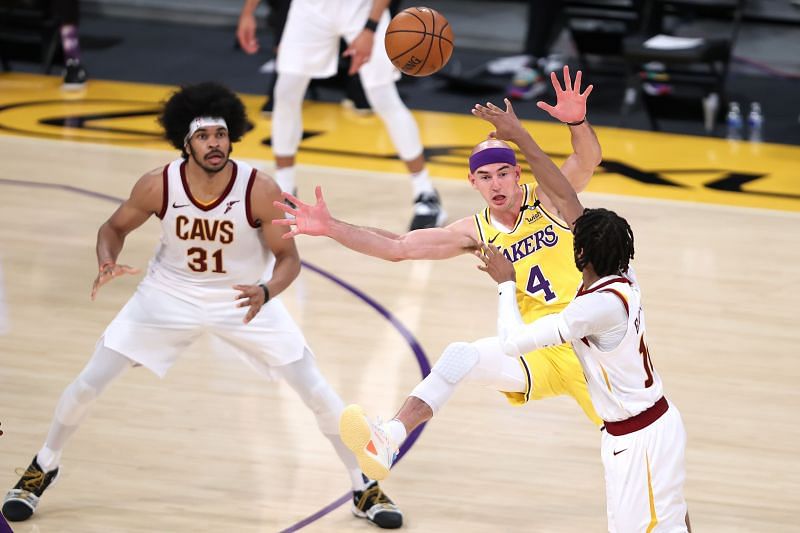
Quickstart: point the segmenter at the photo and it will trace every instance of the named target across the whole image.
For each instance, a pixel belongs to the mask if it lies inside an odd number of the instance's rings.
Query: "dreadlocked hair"
[[[600,208],[596,209],[585,209],[583,214],[575,221],[573,234],[574,238],[575,260],[577,268],[582,271],[590,262],[598,276],[602,277],[626,271],[630,261],[634,256],[634,237],[631,229],[627,221],[612,211]]]
[[[251,126],[247,119],[245,110],[241,101],[233,92],[223,85],[213,82],[204,82],[198,84],[184,86],[172,95],[165,104],[159,122],[163,128],[165,137],[174,147],[181,150],[184,158],[188,157],[184,145],[184,140],[192,120],[198,117],[222,117],[227,124],[229,137],[232,142],[237,142]]]

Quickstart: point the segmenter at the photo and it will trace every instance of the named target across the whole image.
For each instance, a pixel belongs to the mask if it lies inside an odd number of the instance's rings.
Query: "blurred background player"
[[[269,72],[266,92],[267,98],[261,109],[262,115],[267,118],[271,118],[274,105],[274,89],[277,77],[275,70],[275,62],[274,55],[276,55],[286,21],[291,0],[267,0],[268,11],[267,9],[266,25],[270,38],[271,48],[270,52],[273,57],[262,68],[262,72]],[[350,65],[349,58],[341,58],[337,78],[342,78],[342,83],[345,93],[345,97],[342,101],[343,106],[362,116],[372,115],[372,111],[367,100],[359,77],[345,75]],[[347,49],[347,43],[340,38],[340,53]],[[313,95],[314,84],[313,79],[310,86]]]
[[[344,53],[351,61],[349,75],[359,74],[369,105],[384,123],[400,158],[405,164],[410,174],[413,192],[413,215],[410,228],[415,229],[439,226],[444,222],[446,215],[426,169],[422,143],[415,119],[400,98],[395,82],[401,75],[389,60],[384,48],[385,31],[390,19],[388,9],[389,0],[354,0],[342,3],[330,1],[292,0],[277,56],[277,77],[272,125],[272,140],[276,163],[276,179],[283,192],[295,192],[295,158],[302,136],[302,101],[311,78],[327,78],[336,73],[339,38],[344,38],[349,45]],[[237,33],[242,49],[249,54],[258,50],[254,12],[260,0],[246,0],[241,13]]]
[[[84,87],[88,79],[88,75],[81,61],[81,55],[78,24],[79,20],[79,0],[51,0],[52,9],[60,25],[60,33],[65,65],[63,88],[70,90],[77,90]]]
[[[181,157],[140,177],[128,198],[99,229],[96,248],[99,271],[92,290],[92,300],[101,286],[115,278],[139,271],[117,262],[127,235],[155,215],[162,221],[162,242],[135,293],[103,333],[89,362],[60,398],[45,442],[13,489],[7,495],[1,512],[11,521],[27,520],[33,514],[44,491],[57,479],[62,451],[102,392],[132,366],[144,366],[162,378],[183,351],[204,332],[215,338],[218,346],[236,354],[266,377],[285,379],[314,414],[320,430],[331,443],[351,478],[353,494],[352,513],[381,527],[396,528],[402,524],[402,514],[375,482],[364,478],[351,452],[339,441],[337,421],[344,404],[319,371],[305,338],[277,296],[299,276],[300,259],[293,239],[282,239],[285,230],[267,222],[283,214],[272,205],[281,195],[273,179],[242,162],[229,159],[233,143],[239,140],[248,126],[243,104],[235,93],[213,82],[184,87],[173,95],[165,105],[161,119],[168,141],[181,152]]]
[[[546,76],[564,66],[564,60],[550,51],[564,25],[562,14],[564,4],[563,0],[527,0],[527,29],[522,54],[500,58],[488,62],[487,69],[489,73],[499,75],[512,73],[512,80],[506,90],[506,94],[509,98],[527,100],[539,97],[547,90]]]

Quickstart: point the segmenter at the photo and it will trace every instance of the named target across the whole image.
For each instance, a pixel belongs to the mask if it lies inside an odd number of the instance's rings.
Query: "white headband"
[[[188,132],[184,139],[184,143],[187,143],[192,136],[198,129],[215,126],[220,126],[228,129],[226,121],[221,117],[195,117],[190,123]]]

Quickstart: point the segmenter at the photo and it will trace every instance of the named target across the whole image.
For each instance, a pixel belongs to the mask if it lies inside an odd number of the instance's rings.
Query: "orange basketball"
[[[388,55],[393,64],[404,73],[414,76],[426,76],[434,73],[444,67],[452,54],[454,38],[452,30],[446,18],[437,11],[426,7],[413,7],[404,10],[396,15],[391,21],[387,29],[385,39],[385,47]]]

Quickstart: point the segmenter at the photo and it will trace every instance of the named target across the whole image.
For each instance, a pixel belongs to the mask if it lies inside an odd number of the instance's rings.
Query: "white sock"
[[[363,479],[362,473],[355,457],[342,441],[338,434],[332,435],[324,434],[330,441],[345,467],[351,480],[352,490],[357,491],[365,490],[366,484]]]
[[[435,190],[429,176],[427,169],[426,168],[419,172],[411,174],[411,179],[413,190],[414,199],[421,194],[433,194]]]
[[[289,167],[277,168],[275,172],[275,178],[279,186],[283,192],[295,193],[295,166]]]
[[[390,442],[398,449],[407,437],[407,432],[403,423],[395,418],[383,424],[383,428],[389,437]]]
[[[49,472],[55,469],[59,466],[60,459],[62,452],[52,450],[45,445],[38,453],[36,459],[37,462],[44,472]]]

